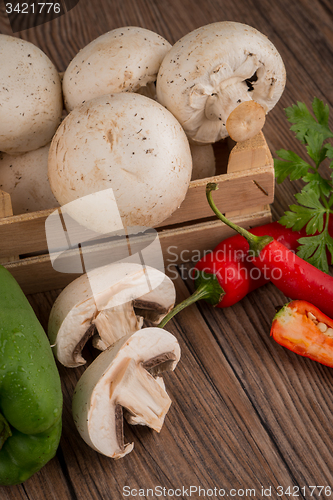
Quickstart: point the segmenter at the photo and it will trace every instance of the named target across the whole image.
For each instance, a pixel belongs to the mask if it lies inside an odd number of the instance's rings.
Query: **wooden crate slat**
[[[177,265],[185,263],[193,258],[197,260],[205,252],[211,250],[221,241],[235,232],[218,220],[208,221],[175,229],[167,229],[160,232],[159,236],[164,258],[164,263],[167,274],[172,275],[172,270],[175,263],[175,255],[177,255]],[[4,264],[17,280],[26,294],[30,294],[50,290],[63,288],[82,273],[63,273],[55,271],[52,266],[49,254],[32,257]],[[244,216],[233,217],[234,222],[246,228],[254,227],[271,221],[271,213],[268,205],[262,211]],[[91,248],[92,254],[102,256],[110,254],[110,244],[100,244]],[[68,257],[74,261],[80,257],[78,251],[72,250]]]
[[[219,209],[223,212],[229,212],[234,209],[269,204],[273,202],[274,196],[274,177],[272,164],[265,167],[213,177],[208,180],[219,183],[219,190],[214,193],[214,198]],[[33,213],[7,217],[0,219],[0,258],[12,255],[19,255],[47,251],[47,245],[45,231],[45,219],[55,210],[51,209]],[[203,219],[211,216],[212,212],[206,200],[205,189],[208,179],[192,182],[186,198],[181,206],[172,216],[157,227],[161,227]]]

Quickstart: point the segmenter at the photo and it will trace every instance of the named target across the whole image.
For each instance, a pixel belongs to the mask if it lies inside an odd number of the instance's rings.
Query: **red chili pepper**
[[[241,235],[235,235],[224,240],[211,252],[206,254],[196,265],[194,269],[194,276],[196,287],[195,293],[174,308],[162,321],[159,326],[163,327],[172,317],[184,308],[198,300],[203,299],[215,306],[221,308],[232,306],[243,298],[250,292],[270,281],[270,275],[266,267],[261,271],[249,256],[249,242]],[[276,222],[261,226],[251,229],[250,233],[256,236],[270,236],[292,252],[296,252],[299,245],[298,239],[307,235],[304,227],[301,231],[293,231]],[[333,235],[333,216],[329,222],[329,232]]]
[[[274,317],[270,333],[276,342],[290,350],[300,355],[304,356],[328,366],[333,367],[333,320],[321,312],[317,307],[306,301],[300,300],[296,300],[285,305]]]
[[[252,262],[268,278],[287,296],[293,299],[303,299],[319,307],[326,314],[330,314],[333,310],[333,278],[297,256],[283,245],[269,236],[256,236],[232,223],[216,208],[211,196],[211,191],[217,189],[217,185],[211,183],[206,186],[207,198],[212,209],[221,220],[234,229],[240,234],[245,237],[249,244],[249,251],[253,256]]]
[[[255,266],[249,257],[249,244],[243,236],[239,235],[235,235],[222,241],[211,253],[207,253],[196,265],[194,269],[194,278],[196,278],[197,272],[216,275],[221,286],[225,293],[221,301],[216,306],[222,308],[231,306],[238,302],[250,292],[254,290],[268,282],[269,278]],[[297,240],[306,235],[305,229],[301,231],[296,232],[283,226],[277,222],[273,222],[250,230],[251,234],[259,236],[268,235],[273,237],[292,251],[296,251],[298,245]]]

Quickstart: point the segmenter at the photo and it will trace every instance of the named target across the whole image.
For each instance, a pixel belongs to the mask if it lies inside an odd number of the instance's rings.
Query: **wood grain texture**
[[[175,372],[166,376],[166,385],[173,402],[160,436],[146,428],[125,426],[126,437],[135,441],[134,452],[117,463],[92,451],[78,436],[71,417],[71,397],[76,383],[84,368],[70,370],[59,366],[64,392],[64,430],[57,456],[43,470],[21,486],[0,489],[0,499],[123,499],[122,489],[125,484],[135,488],[152,488],[157,485],[175,488],[192,484],[203,487],[242,488],[256,488],[256,498],[263,498],[260,487],[323,485],[332,486],[333,452],[332,446],[333,410],[332,397],[333,373],[330,369],[295,355],[275,343],[268,335],[276,307],[287,299],[270,284],[249,295],[238,304],[223,311],[202,303],[181,312],[166,328],[180,339],[182,358]],[[207,23],[223,20],[233,20],[251,25],[267,35],[281,53],[287,72],[287,82],[284,94],[275,108],[268,114],[263,131],[272,155],[280,148],[292,149],[305,158],[305,151],[290,131],[283,109],[299,100],[309,105],[315,95],[333,107],[332,69],[333,65],[333,3],[328,0],[275,0],[182,0],[124,0],[120,2],[113,0],[80,0],[78,6],[64,16],[43,26],[20,32],[15,35],[35,43],[49,55],[59,71],[63,71],[79,49],[104,32],[124,25],[137,25],[156,31],[173,43],[189,31]],[[301,182],[286,182],[276,187],[272,213],[276,220],[294,200],[293,194],[299,190]],[[50,309],[59,291],[30,296],[30,301],[45,328]],[[188,264],[177,269],[182,279],[176,278],[177,302],[189,294]],[[0,33],[12,34],[1,2],[0,7]],[[312,493],[299,491],[299,498],[324,500],[317,490]],[[88,347],[85,354],[89,362],[97,353]],[[329,121],[333,127],[333,112]]]

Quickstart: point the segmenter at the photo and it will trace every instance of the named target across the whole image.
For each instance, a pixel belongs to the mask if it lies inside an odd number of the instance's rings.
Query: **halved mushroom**
[[[0,189],[10,194],[12,203],[13,213],[15,215],[47,209],[53,208],[59,205],[51,190],[48,179],[48,160],[49,144],[34,151],[18,155],[9,155],[5,153],[0,153]]]
[[[272,109],[279,99],[285,86],[285,68],[280,55],[272,43],[262,34],[252,27],[236,22],[219,22],[201,27],[186,35],[175,44],[162,61],[158,75],[156,87],[158,101],[171,111],[181,124],[190,139],[200,143],[212,143],[226,137],[228,133],[226,125],[230,113],[242,102],[253,100],[261,106],[265,113]],[[256,135],[258,122],[254,119],[255,126],[251,135]]]
[[[172,402],[165,390],[163,380],[159,375],[167,370],[174,370],[180,358],[180,347],[175,337],[167,331],[157,327],[142,329],[120,340],[114,345],[99,355],[85,371],[78,382],[73,395],[72,408],[74,422],[81,436],[89,446],[98,452],[112,458],[120,458],[132,451],[134,443],[124,444],[123,413],[129,424],[138,425],[146,425],[160,433],[165,416]]]
[[[117,205],[117,214],[111,213],[103,201],[103,196],[96,200],[95,208],[80,206],[80,210],[71,210],[71,217],[84,226],[104,234],[111,231],[109,221],[120,215],[124,228],[145,227],[155,227],[168,217],[180,206],[187,192],[192,171],[192,159],[187,138],[180,124],[168,110],[153,100],[138,94],[128,93],[117,93],[93,99],[71,111],[59,127],[52,141],[49,154],[48,171],[51,189],[61,206],[92,193],[97,193],[112,189]]]
[[[73,59],[66,70],[63,79],[63,89],[65,104],[68,111],[88,100],[107,94],[121,92],[135,92],[150,86],[156,81],[158,69],[164,57],[171,47],[170,43],[159,35],[149,30],[139,27],[122,27],[103,34],[83,48]],[[150,87],[149,92],[154,92]]]
[[[55,67],[46,54],[33,44],[22,39],[0,34],[0,107],[1,111],[0,130],[0,151],[13,155],[35,150],[48,144],[51,140],[61,120],[63,105],[60,77]]]
[[[93,344],[97,349],[104,350],[121,338],[140,329],[145,321],[150,326],[157,325],[161,320],[172,308],[175,302],[175,289],[172,281],[162,272],[154,268],[134,263],[116,262],[90,271],[73,281],[60,293],[51,310],[48,327],[48,335],[56,357],[64,366],[73,367],[85,364],[86,360],[82,356],[82,350],[89,338],[93,337]]]

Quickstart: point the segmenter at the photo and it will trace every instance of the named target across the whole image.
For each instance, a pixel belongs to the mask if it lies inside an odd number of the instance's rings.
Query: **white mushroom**
[[[211,144],[204,145],[190,144],[190,148],[192,157],[192,163],[193,163],[191,180],[194,180],[206,178],[214,176],[216,172],[216,161],[214,152],[213,148]]]
[[[160,433],[165,417],[172,401],[164,389],[163,379],[158,375],[166,370],[174,370],[180,358],[180,349],[176,338],[168,332],[159,328],[145,328],[120,340],[113,346],[99,355],[82,375],[78,382],[73,395],[72,408],[74,422],[81,436],[89,446],[98,452],[112,458],[120,458],[132,451],[134,443],[124,444],[123,419],[123,413],[129,424],[138,425],[146,425]]]
[[[93,344],[97,349],[104,350],[121,338],[141,328],[144,320],[149,326],[158,324],[173,307],[175,302],[175,289],[172,281],[162,272],[151,267],[133,263],[117,262],[90,271],[73,281],[60,293],[53,306],[49,317],[48,334],[51,343],[54,347],[54,354],[63,365],[70,367],[76,367],[86,362],[81,353],[84,346],[88,339],[93,336]]]
[[[60,78],[55,66],[41,50],[31,43],[24,40],[9,36],[0,34],[0,107],[1,111],[0,130],[0,151],[14,155],[38,149],[50,142],[60,122],[63,106]]]
[[[144,96],[132,93],[120,93],[96,98],[74,109],[64,120],[59,127],[51,143],[48,170],[51,189],[59,203],[63,205],[92,193],[97,193],[112,189],[124,227],[155,227],[173,213],[180,205],[185,197],[189,185],[192,169],[192,160],[187,138],[180,124],[171,113],[158,103]],[[74,206],[70,215],[81,224],[93,230],[108,233],[117,214],[110,213],[101,196],[94,210],[82,208],[76,212]]]
[[[14,216],[15,215],[57,207],[58,203],[51,190],[48,179],[48,160],[49,144],[34,151],[18,155],[9,155],[4,153],[0,153],[0,189],[10,194]]]
[[[283,91],[285,83],[285,70],[283,62],[276,48],[265,36],[255,29],[244,24],[233,22],[219,22],[204,26],[186,35],[175,44],[163,60],[158,75],[156,87],[158,100],[176,116],[190,138],[200,143],[212,143],[228,135],[226,124],[230,114],[241,102],[252,100],[259,104],[266,113],[277,103]],[[252,135],[257,133],[256,127]]]
[[[78,53],[71,62],[65,72],[63,80],[63,89],[65,105],[68,111],[84,102],[96,97],[107,94],[121,92],[135,92],[155,82],[159,67],[164,57],[171,47],[170,43],[158,34],[140,27],[122,27],[104,34],[91,42]]]

